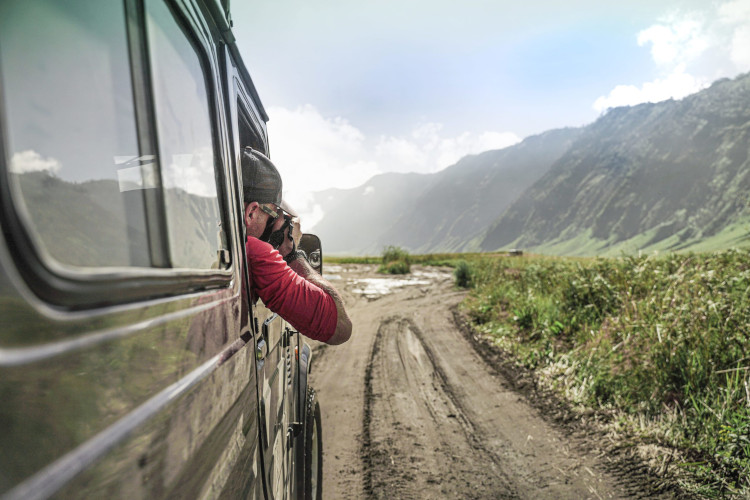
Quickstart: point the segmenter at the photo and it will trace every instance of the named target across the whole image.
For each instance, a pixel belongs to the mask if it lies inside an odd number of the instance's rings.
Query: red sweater
[[[269,244],[252,237],[247,237],[246,250],[252,289],[268,308],[277,313],[301,333],[315,340],[326,342],[335,332],[337,321],[337,312],[335,303],[330,295],[319,287],[300,276],[289,267],[278,252]]]

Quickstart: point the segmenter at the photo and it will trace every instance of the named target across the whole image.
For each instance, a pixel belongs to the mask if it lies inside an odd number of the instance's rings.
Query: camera
[[[268,241],[274,248],[278,248],[284,241],[285,237],[292,241],[293,241],[293,237],[294,223],[292,216],[288,214],[284,213],[283,215],[284,219],[284,223],[281,228],[271,233]]]

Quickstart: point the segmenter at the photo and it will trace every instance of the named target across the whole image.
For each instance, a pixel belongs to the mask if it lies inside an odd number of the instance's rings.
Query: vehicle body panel
[[[292,438],[288,431],[298,410],[296,397],[289,397],[298,374],[296,359],[287,323],[250,297],[245,263],[239,154],[245,144],[268,153],[267,117],[229,31],[226,6],[213,0],[205,2],[187,0],[167,2],[202,55],[210,103],[210,116],[219,177],[218,195],[229,260],[225,269],[131,268],[68,272],[51,262],[28,233],[29,222],[13,202],[18,194],[3,180],[0,187],[0,402],[0,494],[3,498],[164,497],[285,498],[294,495]],[[149,92],[148,47],[134,37],[143,30],[145,4],[139,0],[125,0],[134,84],[138,126],[153,129],[153,97]],[[0,92],[0,175],[11,169],[3,96]],[[154,148],[159,139],[139,129],[141,149],[149,142]],[[242,135],[237,103],[241,101],[246,122]],[[263,357],[256,359],[261,342],[266,343]]]

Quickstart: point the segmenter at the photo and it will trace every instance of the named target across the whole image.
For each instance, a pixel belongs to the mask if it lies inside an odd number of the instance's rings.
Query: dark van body
[[[283,320],[250,297],[245,265],[239,154],[246,145],[268,154],[267,117],[233,40],[227,0],[3,0],[0,4],[0,440],[0,498],[294,498],[304,496],[304,444],[312,440],[314,393],[306,385],[311,350]]]

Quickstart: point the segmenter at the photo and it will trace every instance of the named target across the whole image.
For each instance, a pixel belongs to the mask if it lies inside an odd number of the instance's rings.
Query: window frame
[[[211,132],[214,172],[218,206],[225,238],[229,247],[227,221],[228,209],[227,204],[226,173],[223,168],[224,163],[221,144],[221,121],[216,117],[221,116],[220,98],[217,90],[220,86],[220,82],[216,80],[216,75],[219,71],[219,65],[215,52],[213,60],[211,57],[214,41],[207,26],[201,22],[201,16],[191,9],[190,5],[182,2],[165,0],[141,0],[141,5],[148,1],[161,2],[173,16],[175,22],[188,43],[194,50],[200,65],[205,87]],[[164,236],[164,247],[166,254],[162,256],[170,269],[189,269],[201,272],[192,268],[178,268],[172,266],[167,215],[167,205],[164,199],[163,180],[163,172],[161,160],[164,156],[161,151],[158,137],[157,108],[153,100],[155,93],[152,66],[148,63],[149,73],[148,88],[151,105],[149,110],[151,114],[150,121],[155,153],[159,165],[160,199],[159,207],[162,211],[164,226],[160,231]],[[148,29],[145,25],[145,5],[142,29],[144,45],[149,48]],[[150,50],[145,50],[145,56],[150,64]],[[229,270],[234,261],[230,250]]]
[[[212,49],[217,42],[211,35],[200,10],[188,1],[160,0],[165,4],[193,48],[200,62],[207,94],[219,210],[226,239],[226,249],[229,253],[229,265],[224,269],[170,268],[166,211],[161,183],[161,165],[159,165],[159,188],[152,190],[144,190],[145,212],[152,267],[118,267],[78,268],[61,264],[51,257],[44,248],[36,244],[30,219],[11,184],[5,181],[9,176],[9,154],[4,90],[0,85],[0,175],[5,180],[0,185],[0,226],[21,277],[37,296],[51,305],[75,310],[175,295],[181,295],[203,290],[230,287],[237,271],[236,261],[234,219],[231,215],[229,195],[231,191],[225,166],[226,144],[222,140],[221,86],[217,84],[216,75],[220,73],[219,63]],[[140,155],[158,154],[158,141],[144,0],[121,0],[124,16],[135,113],[135,123]]]

